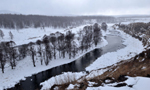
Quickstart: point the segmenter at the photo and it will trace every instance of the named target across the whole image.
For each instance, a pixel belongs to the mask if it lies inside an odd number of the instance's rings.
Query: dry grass
[[[54,90],[55,87],[58,87],[59,89],[60,90],[65,90],[65,88],[67,88],[70,83],[76,83],[77,79],[76,77],[77,77],[75,73],[69,74],[70,73],[65,73],[67,74],[64,74],[58,77],[55,77],[55,83],[51,88],[50,90]]]
[[[60,85],[60,84],[64,84],[71,83],[76,81],[76,74],[73,73],[71,76],[69,73],[66,74],[59,77],[55,77],[55,84]]]
[[[145,51],[135,57],[130,59],[126,61],[122,61],[118,63],[117,64],[117,65],[110,68],[106,72],[99,76],[97,76],[101,79],[103,79],[107,77],[112,77],[116,79],[119,79],[117,78],[121,75],[126,75],[134,77],[137,76],[148,76],[146,75],[150,74],[150,66],[149,68],[150,64],[150,57],[149,59],[147,55],[150,53],[150,50],[146,50],[148,51]]]

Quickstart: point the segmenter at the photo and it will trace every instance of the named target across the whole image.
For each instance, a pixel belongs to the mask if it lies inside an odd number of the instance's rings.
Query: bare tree
[[[29,46],[29,52],[32,58],[33,66],[36,67],[35,62],[35,58],[34,58],[36,54],[36,52],[33,45],[31,43]]]
[[[41,45],[42,43],[39,39],[36,43],[38,44],[38,53],[40,57],[41,65],[43,65],[42,52],[42,46]]]
[[[69,59],[71,59],[71,52],[72,46],[72,42],[74,38],[74,36],[75,34],[70,31],[69,30],[66,34],[65,39],[67,52],[69,53]]]
[[[45,54],[46,58],[45,61],[45,65],[48,65],[50,60],[52,59],[52,54],[50,45],[46,45],[45,48]]]
[[[11,41],[13,39],[13,35],[11,31],[10,30],[9,34]]]
[[[22,45],[18,47],[19,55],[19,59],[22,59],[26,57],[28,50],[28,46],[29,45],[26,44]]]
[[[12,47],[11,49],[10,47],[10,57],[12,69],[14,67],[16,67],[16,63],[17,53],[16,49]]]
[[[64,59],[65,57],[65,45],[66,47],[65,40],[65,36],[66,35],[62,34],[60,36],[59,35],[57,40],[59,41],[58,47],[59,53],[59,57],[63,56]],[[60,54],[61,51],[61,56]]]
[[[0,30],[0,36],[3,40],[4,34],[2,30]]]
[[[8,55],[7,53],[10,63],[11,67],[13,70],[16,65],[16,53],[17,55],[16,50],[14,47],[15,43],[14,41],[11,41],[7,43],[8,51]]]
[[[43,42],[45,46],[45,52],[43,52],[45,59],[44,58],[45,62],[45,65],[48,65],[50,60],[51,60],[52,56],[52,52],[51,47],[49,43],[50,43],[49,37],[47,36],[45,36],[43,40]]]
[[[0,66],[2,70],[2,73],[4,73],[4,69],[5,63],[6,61],[4,57],[5,57],[3,53],[3,50],[1,48],[0,53]]]
[[[78,51],[77,45],[75,41],[73,41],[72,44],[73,49],[72,47],[73,58],[75,58],[76,54]]]
[[[50,40],[53,46],[53,54],[55,60],[56,58],[56,49],[57,41],[56,43],[57,39],[54,33],[51,33],[50,36]]]
[[[80,44],[80,48],[83,52],[84,48],[86,50],[88,50],[89,46],[90,48],[91,46],[93,42],[92,43],[93,39],[93,26],[85,26],[82,31],[79,32],[83,33],[81,35],[79,34],[81,39]]]
[[[100,36],[101,38],[101,32],[98,24],[96,23],[95,22],[93,29],[94,27],[94,37],[93,38],[95,46],[97,46],[97,45],[101,39]]]
[[[107,29],[107,25],[104,21],[101,25],[101,28],[106,31]]]

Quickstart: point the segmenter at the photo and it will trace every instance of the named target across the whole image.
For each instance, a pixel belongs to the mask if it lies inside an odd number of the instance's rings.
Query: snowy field
[[[28,44],[30,42],[37,42],[35,41],[40,40],[42,39],[44,35],[50,35],[50,33],[54,33],[58,31],[62,33],[66,33],[68,30],[68,29],[58,28],[54,28],[56,29],[49,27],[45,27],[44,29],[38,28],[29,28],[17,30],[15,29],[11,29],[1,28],[2,32],[3,30],[4,35],[4,39],[0,38],[0,42],[5,41],[10,41],[11,39],[9,35],[10,30],[11,31],[13,35],[13,37],[12,42],[13,40],[16,44],[17,45]],[[84,26],[86,26],[86,25],[82,25],[82,26],[71,28],[73,29],[70,29],[73,33],[77,33],[79,30],[83,29]]]
[[[63,59],[62,58],[60,59],[57,58],[56,60],[51,60],[48,66],[44,65],[41,65],[41,63],[39,59],[36,59],[36,63],[35,61],[36,67],[33,67],[33,65],[32,60],[30,56],[28,56],[24,59],[20,61],[17,62],[17,65],[13,71],[9,65],[5,65],[8,67],[5,67],[5,73],[0,72],[0,90],[4,89],[2,88],[6,88],[13,87],[17,82],[18,84],[19,80],[25,80],[25,77],[30,76],[33,74],[35,74],[42,71],[58,66],[64,64],[69,63],[79,58],[85,54],[86,53],[96,48],[99,48],[104,46],[107,45],[108,42],[102,37],[102,41],[101,44],[97,45],[97,47],[94,46],[94,45],[89,49],[85,52],[79,52],[76,56],[75,58],[70,59],[67,57]],[[30,42],[30,41],[30,40],[29,40],[25,39],[25,37],[31,37],[31,33],[29,36],[25,36],[24,37],[23,39],[22,37],[19,42],[19,40],[17,42],[17,38],[18,37],[19,38],[19,36],[16,35],[18,34],[19,35],[21,36],[17,31],[15,35],[18,36],[16,38],[15,36],[14,39],[17,44],[17,45]],[[45,31],[46,32],[42,31],[40,32],[44,32],[40,34],[42,35],[41,36],[45,34],[45,32],[49,33],[53,33],[60,30],[55,29],[57,30],[54,29],[53,31],[49,30]],[[83,28],[85,26],[79,26],[81,27],[74,28],[73,27],[72,32],[77,33],[77,31]],[[27,33],[25,35],[28,33],[29,33],[29,31],[25,32],[26,31],[22,31],[22,34],[23,35],[24,35],[23,33]],[[109,32],[104,32],[103,30],[103,36],[104,36]],[[32,32],[35,36],[38,36],[39,33],[37,32],[35,33],[38,33],[37,35]],[[60,32],[64,33],[67,31],[62,31]],[[36,42],[37,39],[39,38],[35,38],[35,40]],[[27,41],[25,42],[21,41],[23,40]],[[12,32],[13,33],[16,31]],[[32,41],[34,41],[34,40],[31,40]],[[20,30],[19,32],[21,32]],[[6,40],[6,37],[5,38]]]

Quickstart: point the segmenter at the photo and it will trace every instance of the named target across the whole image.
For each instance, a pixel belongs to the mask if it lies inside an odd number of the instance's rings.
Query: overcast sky
[[[16,12],[24,14],[32,14],[49,15],[129,15],[142,14],[150,15],[150,0],[0,0],[0,10],[7,10]]]

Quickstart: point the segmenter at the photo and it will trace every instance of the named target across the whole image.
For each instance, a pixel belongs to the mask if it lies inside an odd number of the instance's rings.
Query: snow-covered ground
[[[13,71],[9,65],[6,65],[7,67],[5,68],[5,73],[4,74],[2,72],[0,72],[0,90],[4,89],[5,88],[13,87],[15,84],[19,82],[19,80],[24,80],[26,76],[27,77],[27,76],[31,76],[32,74],[38,73],[38,72],[44,71],[44,70],[47,70],[47,69],[53,68],[53,67],[59,66],[59,65],[66,64],[66,63],[69,63],[79,58],[79,57],[83,56],[84,54],[98,47],[99,48],[104,46],[107,45],[108,42],[102,37],[102,41],[101,44],[98,45],[97,47],[93,46],[93,47],[91,47],[91,48],[84,52],[80,52],[76,56],[75,58],[70,59],[67,57],[63,59],[61,58],[61,59],[59,59],[57,58],[56,60],[52,60],[52,61],[51,60],[48,66],[42,65],[40,64],[40,60],[39,59],[36,59],[35,65],[36,64],[36,67],[33,67],[32,60],[30,56],[28,56],[25,59],[22,60],[17,62],[17,65]],[[14,36],[14,40],[16,40],[15,42],[17,43],[18,46],[19,44],[28,43],[30,40],[27,40],[27,38],[26,37],[30,38],[33,33],[34,36],[38,36],[41,35],[41,36],[47,33],[46,32],[49,34],[49,33],[52,33],[60,30],[56,30],[54,29],[54,30],[48,30],[47,31],[45,30],[45,32],[44,31],[41,31],[41,34],[39,34],[39,32],[35,32],[33,31],[31,32],[32,34],[28,35],[29,32],[31,31],[27,31],[28,32],[22,31],[22,36],[23,36],[23,38],[21,38],[19,40],[16,39],[20,37],[18,36],[17,35],[20,35],[21,36],[17,31],[13,31],[15,33],[16,32],[15,36],[16,35],[16,37]],[[80,26],[80,27],[74,28],[72,29],[72,32],[77,33],[78,30],[81,28],[82,29],[84,26]],[[62,33],[65,33],[65,31],[62,31]],[[35,42],[38,38],[35,38]],[[23,42],[22,40],[25,40],[26,42]],[[105,34],[106,32],[103,32]],[[26,34],[23,34],[23,33],[26,33]],[[28,36],[25,36],[27,34]],[[5,37],[5,39],[8,39]],[[19,32],[21,32],[20,30]],[[37,33],[36,35],[35,33]],[[33,40],[31,40],[33,42]],[[6,33],[6,32],[5,32]],[[39,34],[39,35],[38,34]],[[24,35],[24,36],[23,35]],[[104,36],[104,35],[103,35]],[[17,43],[18,42],[18,43]]]
[[[49,64],[48,66],[42,65],[40,65],[40,61],[38,60],[36,60],[36,66],[38,67],[33,67],[31,57],[27,57],[23,60],[18,62],[17,65],[17,67],[13,70],[9,67],[5,68],[5,72],[3,75],[0,71],[0,90],[4,88],[12,87],[13,86],[22,79],[25,79],[25,77],[29,76],[35,73],[46,70],[47,69],[71,62],[75,60],[85,54],[86,52],[82,53],[79,53],[75,58],[71,59],[66,58],[62,60],[63,59],[52,60]],[[142,42],[130,36],[119,30],[116,31],[120,32],[120,36],[124,39],[124,43],[122,44],[126,45],[126,47],[115,52],[107,53],[99,58],[88,67],[85,69],[89,71],[94,70],[108,66],[120,61],[121,60],[125,60],[130,58],[143,51],[144,49]],[[45,28],[45,31],[40,29],[28,29],[17,31],[11,30],[11,32],[16,35],[13,40],[15,41],[17,45],[28,43],[31,41],[33,42],[37,40],[42,38],[44,34],[50,35],[48,34],[53,33],[59,31],[65,34],[66,30],[60,29]],[[4,30],[7,31],[3,33],[5,34],[4,40],[10,40],[9,37],[8,33],[10,30]],[[74,28],[71,30],[75,33],[79,30],[83,28],[85,26],[81,26],[79,27]],[[99,47],[102,47],[106,45],[107,43],[107,42],[103,37],[103,41]],[[93,49],[97,47],[91,47],[87,52],[88,52]],[[103,36],[104,36],[109,32],[102,32]],[[102,74],[102,72],[100,70],[98,74]],[[47,84],[43,84],[41,85],[45,85]],[[81,73],[80,75],[82,76]],[[24,68],[25,67],[27,68]]]
[[[38,58],[35,63],[36,65],[36,67],[33,67],[33,65],[32,60],[30,56],[28,56],[24,59],[20,61],[17,62],[17,65],[13,71],[10,66],[5,68],[5,72],[4,75],[1,71],[0,74],[0,90],[4,88],[12,87],[22,79],[23,80],[26,78],[24,77],[31,76],[31,75],[48,69],[64,64],[69,63],[79,58],[85,54],[86,52],[82,53],[81,52],[74,58],[70,59],[67,57],[63,59],[61,58],[62,59],[58,59],[50,61],[49,65],[48,66],[44,65],[42,65],[41,66],[40,61]],[[100,46],[99,44],[99,48],[104,46],[108,43],[107,42],[104,38],[103,40],[104,40],[101,44]],[[88,52],[94,49],[95,48],[97,47],[92,47],[94,48],[91,48],[87,51]]]
[[[121,36],[124,40],[123,44],[127,46],[126,47],[122,49],[118,50],[114,52],[110,52],[103,55],[96,60],[89,66],[85,69],[88,71],[95,70],[97,69],[106,67],[114,64],[122,60],[126,60],[131,58],[132,57],[133,57],[137,54],[141,53],[144,49],[144,47],[142,43],[142,42],[137,39],[136,39],[120,30],[116,30],[121,33],[118,35]]]
[[[75,73],[69,72],[63,73],[65,74],[58,75],[49,79],[50,80],[47,80],[41,83],[40,85],[42,85],[42,86],[41,90],[46,90],[51,88],[54,84],[59,84],[57,85],[61,84],[68,83],[66,79],[66,81],[66,82],[61,83],[61,80],[64,80],[65,82],[64,78],[67,76],[68,76],[70,80],[75,80],[73,81],[77,80],[77,82],[82,82],[84,79],[89,80],[89,79],[102,74],[108,69],[103,69],[101,70],[96,70],[89,73],[91,74],[88,75],[84,72],[79,72],[81,73],[77,72]],[[71,84],[68,86],[68,90],[71,89],[75,89],[73,88],[79,84],[72,85],[74,84]],[[58,80],[60,80],[60,83],[58,83]],[[80,78],[81,77],[83,78]]]
[[[55,84],[59,85],[60,84],[71,83],[69,82],[74,81],[78,79],[82,76],[86,75],[87,74],[82,72],[76,73],[69,72],[59,75],[56,76],[51,78],[48,80],[40,84],[43,86],[41,90],[47,90],[53,86]],[[72,87],[71,84],[70,87]]]
[[[16,44],[17,45],[28,44],[30,42],[36,42],[37,40],[41,40],[44,35],[50,35],[50,33],[54,33],[58,31],[62,33],[65,33],[69,30],[67,29],[59,28],[55,28],[55,29],[51,27],[45,27],[44,29],[38,28],[26,28],[18,30],[14,29],[11,29],[1,28],[2,32],[3,30],[4,35],[4,39],[0,38],[0,42],[5,41],[10,41],[11,39],[9,35],[10,30],[13,35],[13,37],[12,42],[13,40]],[[76,33],[80,30],[82,30],[84,26],[85,26],[87,25],[82,25],[82,26],[71,28],[73,29],[68,29],[70,30],[74,33]]]
[[[142,77],[128,77],[128,79],[126,81],[117,83],[108,84],[104,84],[104,86],[94,87],[87,87],[87,89],[85,90],[150,90],[150,84],[149,86],[150,80],[150,78]],[[120,83],[125,83],[128,85],[121,87],[112,87],[118,84]],[[129,85],[134,85],[131,87],[127,86]]]
[[[122,49],[118,50],[114,52],[110,52],[103,55],[92,63],[91,65],[86,68],[87,71],[91,71],[90,74],[85,77],[87,80],[93,77],[95,77],[104,73],[107,69],[105,69],[97,70],[97,69],[106,67],[114,64],[122,60],[126,60],[130,58],[143,51],[144,49],[142,42],[137,39],[136,39],[125,33],[123,31],[117,30],[117,31],[121,33],[115,33],[115,35],[118,35],[123,38],[124,42],[122,43],[127,46],[126,47]],[[48,81],[50,80],[46,81],[42,83],[43,87],[42,89],[47,89],[49,87],[50,89],[50,86],[47,86],[47,83],[51,81]],[[95,88],[95,89],[91,87],[89,87],[88,90],[96,90],[100,88]],[[74,85],[70,84],[72,85],[69,85],[68,89],[70,89],[74,87]],[[111,33],[102,32],[103,36],[107,35],[105,34],[109,34]],[[107,90],[113,89],[113,87],[108,87],[109,89]],[[114,29],[111,28],[110,26],[109,28],[110,31]],[[127,89],[128,88],[124,88],[123,86],[123,90]],[[111,24],[109,24],[109,26],[113,25]],[[82,82],[82,79],[81,80]]]
[[[88,81],[88,86],[86,90],[149,90],[150,88],[150,84],[149,86],[150,80],[150,78],[144,77],[132,77],[126,76],[127,79],[128,77],[128,79],[122,82],[118,82],[106,84],[105,83],[101,84],[104,86],[94,87],[92,86],[95,84],[97,83]],[[41,90],[47,90],[53,86],[54,84],[58,84],[57,85],[66,83],[76,80],[78,80],[77,82],[79,82],[79,80],[78,79],[83,76],[87,74],[85,73],[81,73],[83,72],[78,73],[74,73],[68,72],[60,75],[56,75],[58,76],[53,77],[50,79],[40,84],[43,86]],[[69,84],[69,86],[65,89],[67,90],[71,90],[75,88],[80,87],[80,85],[78,84]],[[121,84],[122,83],[126,83],[126,86],[118,87],[113,87],[119,84]],[[128,87],[131,86],[133,87]],[[56,89],[57,90],[60,88]]]

